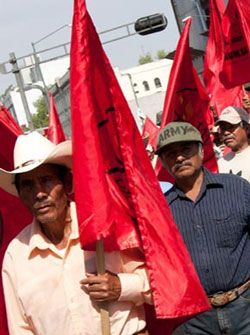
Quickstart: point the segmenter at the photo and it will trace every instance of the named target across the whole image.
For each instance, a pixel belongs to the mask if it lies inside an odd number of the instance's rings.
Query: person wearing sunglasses
[[[221,113],[217,122],[216,123],[219,127],[219,131],[224,143],[231,151],[223,157],[218,160],[219,172],[224,173],[230,173],[238,175],[244,178],[250,182],[250,163],[249,165],[250,157],[249,135],[250,133],[250,118],[249,113],[244,109],[239,107],[227,106]]]

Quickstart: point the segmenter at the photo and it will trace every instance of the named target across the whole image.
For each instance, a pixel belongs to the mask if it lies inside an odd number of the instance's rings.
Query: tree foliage
[[[37,111],[36,113],[32,115],[32,119],[34,126],[36,129],[39,128],[47,127],[48,125],[48,111],[46,105],[45,100],[46,99],[42,96],[38,98],[33,104]]]
[[[142,55],[139,57],[139,65],[141,65],[153,62],[153,59],[150,53],[146,53],[148,54]]]
[[[139,58],[139,62],[138,60],[139,65],[141,65],[153,62],[155,59],[160,60],[166,58],[168,52],[163,49],[159,49],[161,50],[158,50],[155,57],[151,57],[153,56],[149,53],[144,54],[146,55],[141,55]]]
[[[166,58],[167,54],[167,52],[163,49],[161,49],[157,51],[157,55],[156,56],[158,60],[160,60]]]

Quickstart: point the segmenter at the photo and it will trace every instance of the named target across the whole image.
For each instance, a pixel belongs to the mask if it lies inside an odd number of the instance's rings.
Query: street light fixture
[[[134,27],[136,32],[141,35],[146,35],[161,31],[167,28],[168,23],[167,19],[164,14],[160,14],[158,13],[156,14],[155,14],[140,18],[136,21]]]

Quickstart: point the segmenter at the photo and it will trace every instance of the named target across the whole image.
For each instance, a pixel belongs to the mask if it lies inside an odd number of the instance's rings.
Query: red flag
[[[223,66],[224,54],[224,49],[223,36],[221,28],[221,23],[224,13],[225,7],[224,0],[210,0],[210,22],[209,35],[206,50],[204,62],[204,80],[206,84],[207,90],[210,95],[211,99],[211,105],[215,107],[218,117],[224,108],[230,105],[242,107],[242,103],[243,93],[241,86],[237,86],[229,89],[225,87],[223,82],[222,82],[220,73]]]
[[[159,129],[155,123],[147,116],[146,117],[144,125],[142,134],[142,138],[147,135],[149,136],[149,139],[148,144],[149,144],[154,148],[152,149],[156,150],[156,145],[157,137],[159,130]]]
[[[18,198],[9,194],[0,188],[0,268],[2,268],[3,257],[6,249],[10,241],[31,221],[31,217],[27,210]],[[0,112],[0,167],[9,170],[13,170],[13,149],[16,139],[16,137],[22,133],[22,131],[5,107],[1,107]],[[8,335],[8,329],[6,319],[4,297],[3,299],[2,278],[1,276],[0,289],[0,335]]]
[[[178,44],[169,79],[168,84],[162,118],[161,127],[163,127],[170,122],[183,120],[190,123],[198,129],[201,133],[203,141],[204,155],[204,164],[210,171],[217,171],[217,163],[213,149],[212,143],[210,138],[208,125],[212,125],[213,121],[209,107],[209,99],[193,65],[190,53],[189,42],[189,32],[191,24],[191,17],[186,22],[186,23]],[[166,169],[163,168],[158,160],[156,168],[156,172],[159,180],[171,180],[171,177],[167,173]]]
[[[88,249],[94,249],[96,239],[104,239],[105,250],[112,250],[123,249],[136,246],[143,246],[151,284],[156,313],[157,317],[171,319],[163,334],[170,334],[173,327],[185,316],[194,314],[209,309],[209,305],[183,241],[173,220],[143,145],[141,137],[127,103],[122,93],[111,66],[103,50],[99,39],[86,8],[85,2],[81,0],[75,0],[71,48],[71,101],[72,121],[73,167],[76,201],[80,232],[80,237],[83,248]]]
[[[221,78],[225,86],[231,88],[235,86],[244,84],[250,81],[250,73],[248,70],[250,66],[250,1],[240,0],[229,0],[228,5],[222,18],[221,24],[223,37],[224,49],[224,57],[223,66],[221,70]]]
[[[66,136],[65,135],[57,112],[56,107],[53,96],[54,95],[50,94],[50,104],[49,121],[49,125],[47,130],[46,131],[47,138],[55,144],[58,144],[66,140]]]

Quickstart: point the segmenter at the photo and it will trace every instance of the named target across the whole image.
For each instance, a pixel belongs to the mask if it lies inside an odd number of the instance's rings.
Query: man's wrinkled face
[[[236,151],[236,152],[243,149],[248,146],[248,139],[246,130],[242,127],[241,123],[237,124],[231,124],[227,122],[220,122],[219,128],[223,141],[227,147],[229,147],[232,151]]]
[[[179,143],[174,143],[167,146],[165,150],[161,153],[160,157],[163,164],[175,178],[177,180],[185,178],[191,177],[197,173],[201,169],[203,157],[203,152],[198,142],[177,142]]]
[[[67,196],[64,183],[59,177],[58,166],[50,164],[44,164],[29,172],[21,174],[18,181],[18,187],[19,197],[32,213],[37,221],[41,223],[47,224],[61,219],[65,214],[67,206]]]

